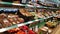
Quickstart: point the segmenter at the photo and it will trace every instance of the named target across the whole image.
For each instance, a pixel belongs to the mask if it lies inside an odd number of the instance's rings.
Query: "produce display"
[[[29,21],[34,20],[34,16],[26,9],[22,8],[24,9],[20,9],[20,10],[17,14],[20,16],[18,17],[22,17],[25,21],[25,22]]]
[[[31,12],[35,17],[33,18],[37,19],[40,18],[44,18],[45,20],[46,17],[49,18],[53,16],[59,15],[57,14],[59,13],[49,10],[41,9],[37,9],[37,11],[35,12]]]
[[[0,0],[0,3],[2,7],[0,7],[0,34],[51,34],[60,23],[60,10],[59,10],[59,7],[58,4],[56,4],[55,2],[54,3],[50,3],[51,1],[50,2],[47,2],[47,1],[43,0],[43,3],[42,0]],[[2,7],[4,7],[3,9]],[[52,1],[53,2],[53,1]],[[57,6],[58,6],[58,7]],[[10,7],[10,8],[9,8]]]
[[[46,33],[50,34],[52,34],[50,33],[54,30],[45,26],[41,27],[43,28],[39,28],[39,34],[48,34]]]
[[[10,34],[38,34],[42,32],[42,34],[51,33],[53,28],[55,28],[57,25],[58,24],[57,19],[56,17],[53,17],[53,19],[50,17],[53,16],[55,16],[60,14],[59,11],[54,11],[56,12],[49,10],[49,11],[45,9],[39,9],[35,11],[31,9],[31,11],[28,10],[30,9],[21,8],[23,9],[15,10],[11,10],[11,8],[9,12],[8,8],[6,11],[4,8],[3,12],[0,13],[0,29],[3,28],[10,27],[16,24],[20,24],[26,22],[32,21],[33,20],[42,18],[48,21],[43,22],[45,21],[37,21],[32,23],[25,26],[20,27],[9,30],[6,32],[3,33]],[[45,24],[45,25],[42,24],[46,23]],[[14,12],[11,12],[12,11]],[[45,19],[46,18],[48,19]],[[50,18],[50,19],[49,20],[49,18]],[[42,25],[43,25],[43,26],[42,27]]]
[[[55,22],[48,22],[45,24],[49,27],[54,27],[58,24]]]
[[[47,21],[45,25],[43,27],[39,28],[39,34],[51,34],[58,25],[58,22],[56,18],[52,18],[54,19],[51,21]]]
[[[24,19],[19,17],[17,16],[19,15],[12,14],[8,14],[10,15],[6,14],[2,13],[1,15],[0,13],[0,21],[1,25],[3,28],[6,27],[12,26],[14,24],[19,24],[24,22]]]
[[[50,7],[57,7],[57,5],[53,3],[52,3],[40,2],[38,1],[37,3],[40,5]]]
[[[8,34],[36,34],[36,33],[28,28],[28,26],[23,26],[18,28],[17,28],[9,30],[8,32],[7,30]]]

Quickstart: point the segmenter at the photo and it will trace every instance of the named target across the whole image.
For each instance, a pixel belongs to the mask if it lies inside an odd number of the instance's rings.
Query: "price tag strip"
[[[33,5],[25,4],[19,4],[7,2],[1,2],[0,0],[0,4],[9,5],[13,5],[20,6],[24,6],[33,7]]]

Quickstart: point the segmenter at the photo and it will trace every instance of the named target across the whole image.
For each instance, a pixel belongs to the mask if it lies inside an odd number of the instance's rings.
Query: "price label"
[[[31,12],[35,11],[32,9],[27,10],[30,12]]]
[[[26,3],[27,0],[22,0],[22,3]]]
[[[31,0],[33,3],[37,1],[35,0]]]

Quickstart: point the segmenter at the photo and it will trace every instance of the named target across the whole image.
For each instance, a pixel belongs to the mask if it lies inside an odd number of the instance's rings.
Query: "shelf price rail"
[[[35,6],[27,4],[20,4],[8,2],[4,2],[0,1],[0,4],[5,5],[10,5],[21,6],[31,7],[34,8],[34,7],[39,8],[44,8],[48,9],[46,8],[51,9],[60,9],[58,8],[51,7],[39,6],[41,5]]]
[[[34,7],[32,5],[26,4],[20,4],[8,2],[1,2],[0,0],[0,4],[7,5],[14,5],[19,6],[23,6]]]

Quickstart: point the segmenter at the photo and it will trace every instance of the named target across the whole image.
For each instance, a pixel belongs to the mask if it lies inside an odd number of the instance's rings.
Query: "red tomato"
[[[25,34],[25,32],[24,32],[20,30],[21,31],[19,31],[15,34]]]
[[[31,30],[30,31],[29,29],[28,34],[34,34],[36,33]]]
[[[23,26],[23,30],[28,30],[28,27],[27,26]]]

